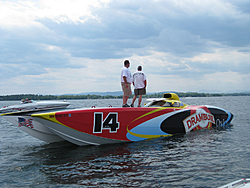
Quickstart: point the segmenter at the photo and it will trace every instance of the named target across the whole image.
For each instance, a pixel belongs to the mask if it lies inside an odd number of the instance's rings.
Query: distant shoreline
[[[36,100],[65,100],[84,99],[118,99],[122,98],[122,95],[117,96],[113,95],[104,95],[106,96],[100,95],[91,94],[85,95],[46,95],[26,94],[18,94],[16,95],[12,95],[0,96],[0,101],[12,101],[24,99],[29,98],[27,99]],[[180,97],[214,97],[233,96],[250,96],[250,93],[204,93],[190,92],[186,93],[178,92],[174,92]],[[159,93],[158,93],[146,95],[142,96],[145,98],[162,98],[163,96],[163,92]],[[132,95],[130,98],[131,98],[134,96]]]

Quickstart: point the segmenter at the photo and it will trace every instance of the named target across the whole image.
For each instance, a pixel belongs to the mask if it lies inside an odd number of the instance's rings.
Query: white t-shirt
[[[134,85],[135,89],[141,89],[145,87],[144,81],[146,80],[146,76],[144,72],[142,71],[136,71],[133,75],[132,82],[134,82]]]
[[[131,73],[127,67],[123,67],[121,73],[121,82],[124,82],[123,76],[125,76],[127,80],[128,83],[132,83],[132,78]]]

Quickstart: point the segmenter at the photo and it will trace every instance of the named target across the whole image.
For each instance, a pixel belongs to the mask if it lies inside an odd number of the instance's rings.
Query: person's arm
[[[146,89],[147,83],[146,79],[144,82],[145,87]]]
[[[128,88],[128,84],[126,76],[123,76],[123,77],[125,84],[126,88]]]

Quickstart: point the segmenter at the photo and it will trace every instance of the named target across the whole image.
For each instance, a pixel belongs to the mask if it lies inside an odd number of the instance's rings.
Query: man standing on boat
[[[134,103],[138,95],[139,95],[138,103],[138,107],[140,107],[142,99],[142,95],[145,95],[146,93],[146,88],[147,84],[146,77],[145,73],[142,70],[142,66],[138,66],[137,71],[133,74],[132,81],[135,88],[134,91],[134,95],[131,106],[132,108],[134,105]]]
[[[121,84],[123,92],[123,103],[122,107],[130,107],[127,103],[127,101],[130,95],[132,95],[131,86],[132,78],[131,73],[128,68],[129,68],[130,64],[129,60],[125,60],[124,63],[124,67],[122,68],[121,75]]]

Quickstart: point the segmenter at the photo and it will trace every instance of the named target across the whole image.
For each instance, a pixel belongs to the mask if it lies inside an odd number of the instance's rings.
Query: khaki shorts
[[[134,89],[134,94],[137,95],[145,95],[146,93],[146,89],[144,88],[140,88],[142,89]]]
[[[128,82],[128,88],[126,88],[126,86],[125,82],[121,82],[122,90],[124,94],[122,95],[127,96],[128,96],[132,95],[131,86],[130,82],[129,84]]]

